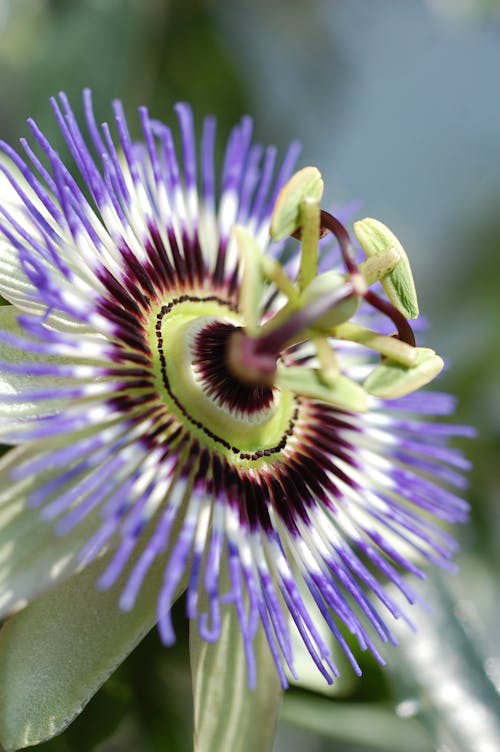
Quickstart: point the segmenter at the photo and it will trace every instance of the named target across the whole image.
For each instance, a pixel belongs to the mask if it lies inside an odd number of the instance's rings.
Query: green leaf
[[[257,687],[251,691],[248,687],[248,678],[241,629],[233,605],[224,609],[222,616],[222,628],[219,640],[214,643],[208,643],[199,636],[195,623],[191,621],[190,646],[193,685],[195,733],[194,752],[267,752],[272,749],[281,696],[281,689],[275,665],[263,630],[260,625],[254,640],[254,647],[257,670]],[[208,606],[206,597],[200,608]]]
[[[401,244],[395,235],[380,221],[370,218],[366,218],[354,223],[354,232],[360,244],[368,257],[384,254],[386,251],[395,249],[399,256],[399,263],[385,276],[381,279],[381,283],[386,293],[393,304],[406,318],[412,319],[417,317],[419,313],[417,296],[410,265],[408,258]]]
[[[157,599],[163,580],[166,554],[154,564],[144,582],[134,608],[129,612],[122,612],[118,605],[119,596],[126,580],[126,572],[110,590],[101,593],[95,584],[110,554],[40,597],[5,623],[0,632],[0,742],[8,752],[39,743],[61,732],[83,709],[89,700],[156,622]],[[176,596],[183,590],[181,585]],[[141,554],[139,550],[133,560]]]
[[[497,669],[499,656],[498,641],[498,579],[480,560],[466,559],[460,562],[460,575],[454,579],[433,573],[422,586],[421,596],[428,609],[416,609],[411,618],[417,629],[412,632],[401,623],[395,624],[395,633],[399,643],[397,649],[392,650],[388,664],[389,676],[393,678],[397,696],[399,700],[398,712],[419,721],[429,732],[432,742],[427,749],[445,748],[457,752],[495,751],[500,749],[500,700]],[[491,605],[492,622],[488,625],[488,612],[482,600],[485,596]],[[491,628],[491,639],[486,639],[487,627]]]
[[[392,711],[381,704],[353,703],[342,703],[305,694],[298,695],[291,692],[285,696],[281,715],[282,720],[337,741],[347,743],[368,752],[430,752],[429,739],[417,722],[400,718]]]
[[[281,240],[292,234],[299,228],[301,221],[301,203],[309,198],[317,202],[322,198],[324,184],[319,170],[315,167],[306,167],[295,173],[285,185],[278,196],[271,221],[270,233],[273,240]]]

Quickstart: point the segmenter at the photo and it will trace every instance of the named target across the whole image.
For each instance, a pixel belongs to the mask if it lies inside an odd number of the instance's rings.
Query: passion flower
[[[257,628],[262,626],[283,688],[295,673],[290,629],[296,629],[316,666],[330,683],[338,672],[317,620],[325,621],[357,673],[359,668],[348,637],[382,661],[376,642],[393,640],[389,621],[402,613],[383,585],[389,579],[411,603],[416,599],[405,572],[422,578],[425,559],[447,568],[456,543],[435,521],[464,522],[468,506],[450,487],[462,487],[467,462],[447,441],[469,430],[438,421],[453,409],[453,399],[441,393],[413,393],[441,371],[442,361],[432,350],[417,347],[407,318],[419,313],[408,261],[397,239],[379,222],[364,219],[355,230],[368,258],[361,262],[341,221],[319,208],[323,182],[316,168],[305,168],[290,178],[298,151],[294,145],[276,169],[276,150],[251,144],[251,120],[246,118],[230,133],[220,174],[214,167],[215,120],[204,120],[199,158],[191,111],[185,103],[176,106],[182,156],[178,155],[172,130],[141,109],[142,141],[132,141],[120,103],[114,103],[116,136],[95,121],[89,92],[84,92],[85,134],[64,95],[51,103],[73,163],[66,162],[31,120],[35,149],[21,139],[24,156],[3,144],[9,165],[0,167],[11,185],[10,198],[1,204],[0,294],[11,304],[0,308],[1,442],[13,446],[0,465],[0,614],[8,616],[95,561],[103,562],[96,588],[107,589],[126,573],[117,608],[132,610],[152,568],[161,565],[163,583],[157,591],[157,624],[165,645],[175,641],[170,614],[174,599],[185,589],[187,615],[204,641],[219,639],[222,609],[234,609],[239,621],[251,687],[258,683],[251,649]]]

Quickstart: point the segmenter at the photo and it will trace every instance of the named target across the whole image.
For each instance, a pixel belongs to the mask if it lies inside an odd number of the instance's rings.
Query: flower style
[[[243,639],[251,687],[257,682],[252,645],[257,626],[263,628],[283,688],[295,673],[290,631],[293,626],[328,683],[339,673],[317,622],[324,620],[357,673],[359,668],[346,634],[382,661],[375,641],[393,641],[389,620],[404,615],[382,584],[391,580],[411,604],[416,598],[403,573],[421,576],[423,560],[449,568],[455,541],[433,521],[464,522],[468,506],[451,488],[462,488],[467,461],[447,441],[469,430],[433,420],[453,410],[453,400],[445,394],[415,392],[441,370],[442,362],[431,350],[416,347],[407,319],[419,313],[407,259],[396,238],[381,223],[366,219],[354,227],[367,259],[361,263],[340,220],[319,209],[323,182],[315,168],[305,168],[290,179],[298,151],[293,144],[276,172],[276,149],[251,144],[251,122],[247,117],[229,134],[219,188],[214,163],[215,120],[204,120],[199,163],[191,111],[184,103],[177,106],[182,157],[179,161],[172,131],[140,109],[143,141],[132,142],[120,102],[114,105],[117,138],[95,122],[89,91],[84,93],[85,137],[64,94],[52,102],[55,116],[80,177],[76,178],[36,124],[30,121],[36,149],[23,139],[24,158],[3,143],[10,166],[0,165],[13,190],[0,207],[0,293],[10,304],[0,309],[1,442],[14,446],[0,464],[0,554],[0,616],[14,613],[40,594],[98,559],[104,563],[97,587],[107,590],[127,571],[118,607],[130,611],[153,566],[160,562],[164,581],[157,595],[157,623],[165,645],[175,640],[169,611],[177,595],[185,589],[187,613],[204,641],[219,639],[222,607],[235,609]],[[33,514],[39,520],[33,537]]]

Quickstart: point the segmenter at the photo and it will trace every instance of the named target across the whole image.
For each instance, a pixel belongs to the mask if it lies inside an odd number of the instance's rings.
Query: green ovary
[[[224,303],[212,300],[189,299],[164,306],[152,318],[148,333],[158,390],[169,412],[175,416],[203,443],[234,459],[234,454],[242,453],[249,454],[278,452],[293,422],[297,404],[291,391],[274,389],[272,401],[260,410],[234,410],[210,396],[206,381],[201,378],[193,361],[195,357],[195,341],[198,334],[215,322],[241,327],[245,325],[240,315]]]

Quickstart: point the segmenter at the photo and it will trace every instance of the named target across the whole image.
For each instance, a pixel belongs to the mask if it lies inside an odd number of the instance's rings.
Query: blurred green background
[[[32,115],[57,144],[58,134],[47,99],[63,88],[78,109],[82,87],[92,86],[98,120],[110,118],[110,99],[121,97],[137,133],[136,106],[146,103],[155,116],[169,120],[175,100],[190,100],[198,117],[211,112],[218,116],[220,141],[237,118],[246,111],[254,115],[257,138],[284,148],[295,137],[303,142],[302,164],[318,164],[325,178],[328,204],[361,199],[364,214],[381,218],[400,236],[411,256],[423,308],[433,323],[432,346],[447,357],[451,366],[441,385],[460,395],[459,420],[478,426],[479,439],[466,449],[474,464],[470,494],[473,523],[459,533],[462,545],[459,575],[431,581],[426,592],[434,614],[422,616],[418,638],[403,634],[401,647],[390,651],[390,670],[366,663],[361,681],[347,674],[329,695],[315,684],[289,691],[284,701],[275,751],[348,752],[498,752],[500,748],[500,649],[499,645],[500,437],[499,359],[500,355],[500,5],[491,0],[203,0],[0,0],[0,137],[12,143],[29,132],[24,119]],[[191,699],[185,622],[181,603],[176,610],[179,641],[174,649],[164,650],[153,632],[96,696],[79,719],[62,736],[40,747],[45,752],[183,752],[191,749]]]

